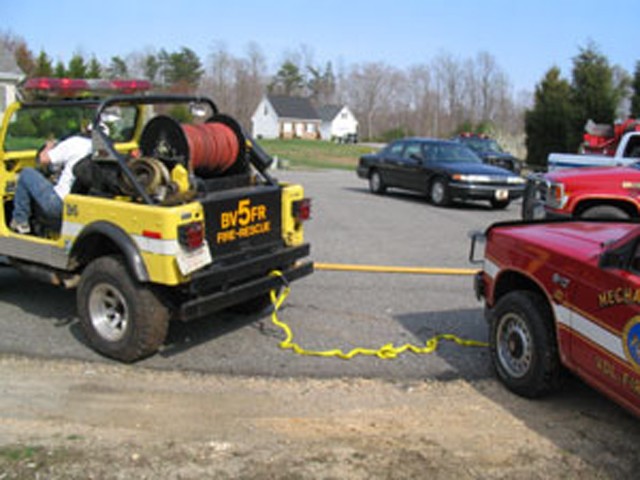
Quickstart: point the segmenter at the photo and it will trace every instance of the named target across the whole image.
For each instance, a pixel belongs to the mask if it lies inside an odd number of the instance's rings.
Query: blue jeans
[[[13,219],[17,222],[23,224],[28,224],[32,213],[32,201],[37,204],[42,214],[48,218],[53,219],[57,219],[62,217],[63,203],[62,199],[55,193],[53,184],[38,171],[32,168],[25,168],[20,173],[14,199]]]

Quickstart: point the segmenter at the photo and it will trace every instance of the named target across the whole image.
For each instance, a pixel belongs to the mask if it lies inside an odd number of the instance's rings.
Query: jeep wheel
[[[501,298],[490,314],[490,349],[492,361],[498,377],[505,386],[515,393],[528,398],[538,397],[556,390],[561,386],[563,378],[563,369],[560,362],[550,310],[544,298],[538,294],[526,291],[514,291]]]
[[[377,170],[373,170],[370,174],[369,179],[369,187],[371,192],[375,194],[384,194],[386,191],[386,186],[383,181],[380,174]]]
[[[441,178],[436,178],[432,183],[429,190],[430,199],[433,204],[437,206],[448,206],[451,202],[449,187],[448,183],[445,179]]]
[[[105,356],[126,362],[132,362],[155,353],[165,340],[169,321],[169,310],[149,287],[135,281],[130,275],[121,258],[117,257],[102,257],[89,264],[83,273],[77,291],[78,312],[83,329],[92,347]]]
[[[580,218],[595,219],[593,218],[616,219],[629,219],[630,215],[626,212],[620,208],[614,206],[608,205],[599,205],[587,209],[580,214]]]

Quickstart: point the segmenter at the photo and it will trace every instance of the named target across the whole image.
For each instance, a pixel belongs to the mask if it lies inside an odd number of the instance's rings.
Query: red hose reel
[[[207,122],[198,124],[181,124],[171,117],[160,115],[149,121],[142,133],[140,143],[140,148],[144,156],[154,157],[166,163],[181,163],[201,178],[210,178],[248,171],[248,164],[245,159],[246,147],[246,141],[239,125],[233,118],[225,115],[216,115],[210,118]]]

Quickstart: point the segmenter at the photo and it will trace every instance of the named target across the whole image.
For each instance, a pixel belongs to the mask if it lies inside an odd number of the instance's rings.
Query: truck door
[[[581,275],[576,277],[570,291],[569,303],[571,311],[570,321],[571,325],[571,362],[576,369],[586,380],[615,397],[622,403],[638,405],[640,400],[640,244],[636,238],[631,246],[629,257],[622,266],[605,266],[585,267]]]

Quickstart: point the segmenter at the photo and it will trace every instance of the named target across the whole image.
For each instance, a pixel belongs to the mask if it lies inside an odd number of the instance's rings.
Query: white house
[[[356,138],[359,123],[349,108],[345,105],[326,105],[317,109],[320,117],[322,121],[320,130],[322,139],[328,140],[339,139]]]
[[[16,94],[17,84],[21,81],[24,76],[17,64],[12,53],[0,44],[0,116],[3,115],[8,105],[16,100]]]
[[[256,138],[297,138],[316,139],[320,137],[320,128],[321,120],[308,98],[284,96],[280,95],[266,95],[260,102],[252,117],[252,135]]]

